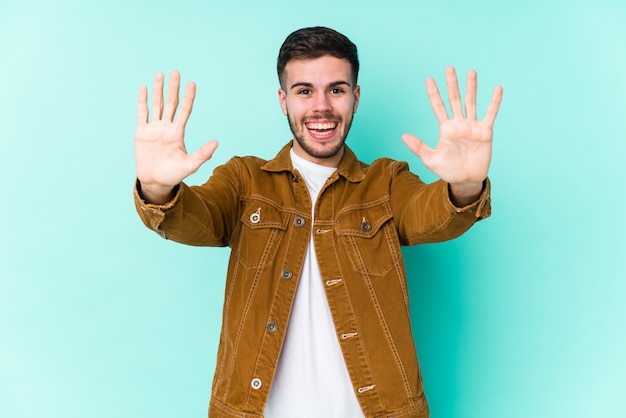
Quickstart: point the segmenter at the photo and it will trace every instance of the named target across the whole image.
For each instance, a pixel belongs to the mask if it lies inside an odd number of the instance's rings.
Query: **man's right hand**
[[[179,99],[180,74],[176,71],[172,71],[170,75],[167,102],[164,109],[163,98],[164,74],[157,73],[154,80],[152,110],[152,120],[149,120],[149,113],[147,101],[147,86],[142,86],[139,91],[138,104],[138,124],[135,136],[135,156],[137,177],[141,185],[141,195],[148,203],[161,204],[165,203],[173,197],[173,189],[185,178],[198,170],[200,166],[210,158],[217,147],[217,141],[209,141],[193,154],[187,154],[184,142],[184,132],[187,121],[191,113],[196,91],[195,83],[191,82],[187,85],[181,105],[175,120]]]

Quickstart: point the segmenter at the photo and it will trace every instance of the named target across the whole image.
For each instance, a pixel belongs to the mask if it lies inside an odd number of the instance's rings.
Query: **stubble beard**
[[[290,129],[295,139],[303,150],[309,155],[318,159],[331,158],[338,154],[342,149],[345,143],[352,124],[352,118],[347,121],[345,132],[339,142],[331,148],[320,150],[313,149],[306,141],[304,132],[306,119],[301,121],[302,129],[298,130],[298,125],[292,118],[287,111],[287,116]],[[341,124],[342,120],[341,119],[337,121]],[[330,119],[337,120],[337,118],[327,118]]]

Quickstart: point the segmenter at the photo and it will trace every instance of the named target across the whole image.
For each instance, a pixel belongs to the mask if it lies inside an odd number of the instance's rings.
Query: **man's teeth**
[[[307,126],[308,129],[320,131],[323,130],[331,130],[335,128],[336,127],[336,123],[308,123]]]

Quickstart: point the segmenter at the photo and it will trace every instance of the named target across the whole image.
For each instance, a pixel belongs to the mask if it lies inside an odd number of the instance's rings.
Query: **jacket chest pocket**
[[[336,231],[343,248],[350,260],[353,269],[359,273],[371,275],[384,275],[399,265],[401,261],[401,252],[389,201],[385,201],[362,205],[342,212],[338,217],[336,223]]]
[[[265,201],[257,200],[252,200],[244,202],[242,215],[240,219],[241,224],[241,232],[238,245],[239,262],[246,268],[262,268],[271,263],[275,256],[279,244],[287,228],[289,218],[289,214],[277,207]]]

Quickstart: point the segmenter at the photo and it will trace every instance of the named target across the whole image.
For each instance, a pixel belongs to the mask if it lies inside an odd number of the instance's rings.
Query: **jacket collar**
[[[344,153],[337,168],[337,173],[351,182],[360,182],[365,176],[361,163],[351,149],[346,145],[344,145]],[[293,140],[292,140],[283,147],[273,159],[269,161],[261,167],[264,171],[275,172],[287,171],[291,172],[293,168],[290,155],[290,149],[292,148]]]

